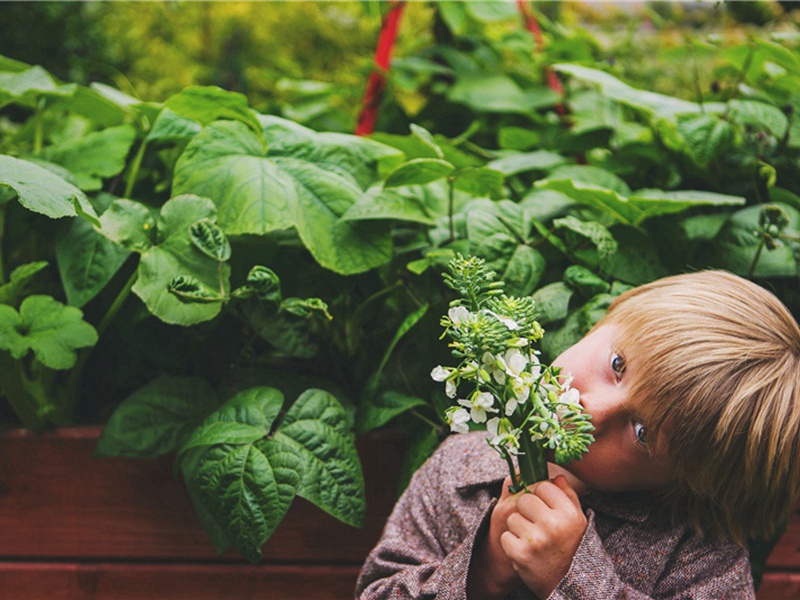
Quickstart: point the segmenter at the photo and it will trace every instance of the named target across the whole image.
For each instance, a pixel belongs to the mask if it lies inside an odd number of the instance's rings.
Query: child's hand
[[[547,598],[567,573],[573,558],[587,526],[587,520],[581,509],[578,496],[562,475],[551,481],[543,481],[529,487],[530,492],[516,495],[516,511],[505,519],[508,530],[500,536],[500,544],[522,581],[541,599]]]
[[[517,512],[516,502],[519,495],[510,493],[509,488],[512,484],[511,478],[507,477],[503,483],[501,496],[494,508],[490,517],[490,523],[487,535],[475,549],[468,582],[468,598],[485,599],[504,598],[512,591],[522,585],[512,562],[507,556],[501,545],[501,535],[507,531],[507,520],[509,516]]]

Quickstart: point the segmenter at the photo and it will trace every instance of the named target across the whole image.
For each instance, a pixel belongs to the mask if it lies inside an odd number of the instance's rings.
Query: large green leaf
[[[642,213],[634,224],[638,224],[645,220],[652,217],[683,212],[693,207],[706,206],[728,206],[743,205],[746,199],[742,197],[703,191],[689,190],[667,191],[656,189],[645,189],[634,192],[629,199],[630,203],[640,209]]]
[[[217,393],[204,379],[195,377],[176,377],[162,376],[150,382],[125,399],[117,408],[107,422],[95,450],[98,456],[156,457],[177,450],[195,428],[218,404]]]
[[[620,103],[645,112],[665,117],[672,117],[679,114],[698,113],[703,111],[703,107],[696,103],[632,87],[606,72],[575,64],[555,64],[554,69],[586,83],[598,86],[604,95]]]
[[[18,360],[32,350],[40,363],[49,368],[60,370],[68,369],[75,365],[77,356],[75,351],[80,348],[92,346],[97,342],[97,334],[94,328],[82,318],[83,314],[79,309],[66,306],[49,296],[41,295],[33,295],[24,299],[18,312],[12,307],[0,304],[0,348],[7,350]]]
[[[356,451],[354,437],[350,429],[345,411],[333,395],[325,391],[311,389],[302,394],[288,411],[274,436],[274,440],[291,447],[301,456],[305,466],[297,493],[338,519],[355,526],[362,526],[364,514],[364,485],[360,462]]]
[[[257,443],[212,446],[202,454],[200,459],[189,468],[184,464],[184,476],[193,498],[221,529],[224,536],[223,544],[229,540],[240,553],[253,563],[261,558],[261,547],[277,528],[293,501],[300,476],[301,461],[292,449],[272,440],[261,440]],[[216,539],[214,544],[220,549],[220,540]]]
[[[418,195],[403,190],[389,189],[383,189],[379,187],[373,187],[360,197],[356,203],[351,206],[340,220],[376,220],[385,219],[415,222],[434,226],[435,222],[423,202]]]
[[[617,221],[629,224],[637,223],[643,215],[642,210],[631,204],[627,198],[612,190],[591,184],[564,179],[548,179],[536,182],[536,187],[561,192],[578,203],[592,207]]]
[[[34,106],[38,97],[43,96],[54,97],[71,95],[74,91],[76,86],[72,85],[65,86],[57,84],[50,74],[40,66],[33,66],[23,71],[14,73],[0,73],[0,107],[12,101],[28,106]]]
[[[561,320],[567,316],[570,299],[572,298],[573,290],[563,282],[554,282],[539,289],[532,296],[534,300],[538,315],[538,319],[545,324]]]
[[[159,114],[147,136],[147,141],[173,141],[188,140],[195,136],[203,128],[197,121],[181,115],[165,107]]]
[[[102,188],[102,179],[116,175],[124,169],[130,149],[136,137],[136,131],[128,124],[93,132],[83,137],[68,141],[63,144],[46,148],[42,154],[42,158],[65,167],[76,177],[79,185],[84,190],[93,191]]]
[[[230,119],[237,120],[247,125],[255,132],[260,133],[261,126],[256,114],[249,108],[246,95],[235,92],[227,91],[215,86],[190,86],[165,101],[165,106],[175,113],[206,125],[218,119]]]
[[[734,120],[759,129],[768,131],[777,138],[780,139],[785,135],[789,125],[789,120],[781,109],[776,106],[762,102],[751,100],[733,100],[729,103],[730,107],[731,116]]]
[[[509,77],[501,74],[477,73],[471,73],[458,78],[455,84],[449,89],[448,98],[451,102],[463,104],[479,112],[518,113],[529,113],[534,110],[553,106],[560,101],[560,95],[546,87],[526,90],[521,89],[517,83]]]
[[[195,193],[211,198],[218,207],[218,223],[228,235],[261,234],[294,226],[303,243],[322,266],[343,274],[359,273],[384,263],[392,256],[389,224],[381,221],[363,222],[339,220],[360,197],[375,175],[381,156],[398,154],[378,144],[365,144],[354,137],[334,134],[318,134],[281,120],[263,120],[266,144],[242,123],[226,121],[212,123],[192,140],[177,163],[173,187],[174,194]]]
[[[155,234],[152,226],[153,210],[146,206],[126,199],[118,199],[102,214],[100,232],[121,245],[141,254],[137,279],[132,291],[141,298],[152,313],[167,323],[190,325],[211,319],[221,311],[221,302],[199,303],[185,303],[168,291],[169,284],[176,276],[188,276],[198,281],[204,289],[227,294],[230,287],[230,267],[209,257],[196,247],[191,238],[191,226],[203,219],[216,220],[216,208],[210,200],[191,195],[183,195],[171,199],[163,205],[155,225]]]
[[[181,452],[200,446],[209,446],[223,444],[248,444],[266,437],[283,404],[284,396],[278,389],[267,387],[254,387],[243,391],[228,400],[202,423],[182,446]]]
[[[420,158],[413,159],[401,165],[388,176],[384,184],[385,187],[396,187],[410,185],[423,185],[452,175],[456,168],[450,163],[441,159]]]
[[[30,162],[8,156],[0,156],[0,186],[8,186],[14,190],[21,205],[34,212],[43,214],[51,218],[58,218],[70,216],[83,216],[96,223],[96,213],[87,198],[81,190],[45,169]]]
[[[598,223],[590,221],[583,221],[571,216],[568,216],[563,218],[554,220],[553,224],[555,228],[567,230],[589,241],[595,248],[600,265],[606,265],[616,253],[618,245],[610,231],[602,225]],[[580,250],[575,251],[580,253]]]
[[[545,262],[543,256],[536,250],[528,245],[530,225],[523,209],[518,204],[505,200],[496,203],[488,200],[479,200],[468,205],[465,210],[467,214],[467,230],[470,243],[471,252],[485,259],[489,268],[496,271],[506,284],[506,292],[513,295],[528,295],[534,290],[544,272]]]
[[[61,279],[69,304],[78,307],[83,306],[100,292],[117,272],[130,254],[128,250],[102,235],[88,222],[82,219],[73,219],[62,235],[57,236],[55,243],[56,258]]]
[[[367,402],[360,407],[358,413],[358,430],[360,434],[383,426],[396,417],[414,408],[427,405],[425,400],[391,391],[388,391]]]
[[[534,152],[518,153],[514,153],[492,161],[487,166],[500,172],[507,176],[530,171],[549,171],[566,163],[568,159],[557,153],[543,150],[539,150]]]
[[[703,114],[682,120],[678,125],[678,131],[685,141],[683,149],[700,167],[707,168],[711,162],[725,155],[732,148],[735,138],[735,130],[729,122],[714,115]]]

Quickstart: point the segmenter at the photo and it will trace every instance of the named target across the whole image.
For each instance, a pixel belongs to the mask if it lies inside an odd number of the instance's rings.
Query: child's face
[[[564,467],[591,489],[614,492],[651,490],[664,486],[668,481],[665,464],[658,454],[655,440],[646,439],[646,424],[639,421],[626,405],[631,384],[638,373],[630,365],[631,356],[625,356],[625,348],[617,347],[614,325],[603,325],[561,354],[553,364],[562,367],[564,376],[573,375],[572,386],[579,391],[584,408],[592,417],[595,441],[581,460]]]

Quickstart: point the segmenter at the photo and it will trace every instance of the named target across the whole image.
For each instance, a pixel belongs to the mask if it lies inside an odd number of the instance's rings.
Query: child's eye
[[[618,382],[621,380],[626,368],[625,359],[620,355],[614,352],[611,357],[611,367]]]
[[[647,432],[646,428],[644,424],[638,421],[633,421],[634,434],[638,443],[646,447],[648,442],[647,441]]]

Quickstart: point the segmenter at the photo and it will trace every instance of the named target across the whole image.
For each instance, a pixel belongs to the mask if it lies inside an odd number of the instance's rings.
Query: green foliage
[[[542,19],[546,47],[539,52],[509,3],[410,3],[407,36],[389,73],[379,130],[370,140],[340,133],[351,130],[381,11],[364,18],[363,7],[330,5],[138,5],[126,31],[109,14],[133,14],[133,7],[93,7],[115,40],[152,39],[148,47],[119,50],[147,101],[109,85],[64,83],[43,68],[0,57],[0,391],[24,425],[36,429],[111,415],[97,451],[104,455],[147,456],[176,452],[198,514],[218,549],[232,545],[253,561],[297,493],[352,525],[363,518],[363,486],[351,434],[395,424],[410,434],[409,470],[420,463],[445,432],[446,396],[429,382],[430,367],[444,359],[435,315],[446,312],[448,292],[439,275],[457,253],[482,259],[511,296],[532,297],[545,330],[541,360],[550,361],[592,328],[618,293],[664,275],[709,267],[726,268],[772,288],[796,314],[800,219],[800,62],[792,38],[754,39],[728,46],[710,40],[674,55],[681,65],[695,54],[705,56],[715,69],[696,73],[698,95],[633,82],[630,68],[603,61],[601,45],[584,30]],[[184,31],[204,31],[214,39],[237,39],[235,27],[260,18],[293,34],[245,40],[242,56],[257,56],[263,68],[222,66],[225,55]],[[562,96],[548,86],[544,66],[557,73],[566,89]],[[197,67],[162,58],[208,55]],[[159,26],[183,26],[169,43]],[[282,44],[302,49],[289,58],[274,50]]]

